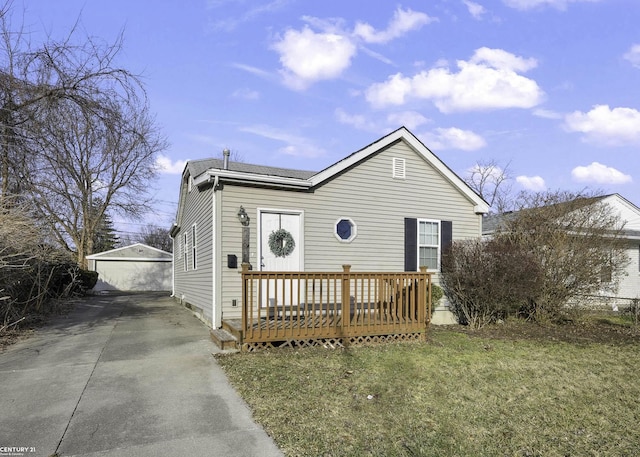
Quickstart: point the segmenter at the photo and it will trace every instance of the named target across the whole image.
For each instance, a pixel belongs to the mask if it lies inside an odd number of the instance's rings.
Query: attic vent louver
[[[405,159],[399,158],[393,158],[392,169],[392,174],[393,178],[400,179],[406,179],[406,163]]]

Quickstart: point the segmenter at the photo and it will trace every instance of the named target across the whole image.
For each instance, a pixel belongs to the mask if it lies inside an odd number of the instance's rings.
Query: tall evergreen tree
[[[100,218],[92,237],[93,253],[99,253],[113,249],[117,246],[119,239],[116,234],[112,219],[108,213],[104,212]],[[103,202],[99,199],[95,199],[93,207],[95,211],[102,206]]]

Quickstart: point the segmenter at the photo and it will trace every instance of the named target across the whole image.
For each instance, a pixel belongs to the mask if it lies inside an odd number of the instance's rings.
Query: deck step
[[[242,341],[242,324],[241,320],[237,319],[233,319],[229,320],[225,318],[222,322],[222,328],[235,337],[237,341]]]
[[[211,340],[222,350],[227,350],[238,349],[237,339],[230,333],[223,329],[212,329],[210,332]]]

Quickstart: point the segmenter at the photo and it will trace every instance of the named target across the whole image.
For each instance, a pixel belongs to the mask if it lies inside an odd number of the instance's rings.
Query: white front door
[[[292,212],[260,211],[260,218],[260,261],[260,271],[280,272],[289,271],[297,272],[302,270],[303,253],[301,213]],[[263,290],[268,289],[268,293],[263,297],[269,300],[269,306],[281,306],[293,304],[297,301],[297,282],[293,285],[291,280],[278,279],[265,281],[263,285]],[[263,300],[263,306],[266,306],[266,300]]]
[[[300,271],[302,247],[301,244],[301,215],[289,213],[261,212],[261,269],[263,271]],[[275,252],[270,248],[270,238],[273,233],[282,229],[289,233],[293,239],[294,247],[291,252],[286,252],[279,251],[280,246],[276,247]]]

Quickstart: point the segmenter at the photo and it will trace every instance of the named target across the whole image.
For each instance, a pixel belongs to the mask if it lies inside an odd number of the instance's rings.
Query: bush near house
[[[628,261],[622,236],[623,224],[610,206],[589,195],[556,192],[534,194],[523,196],[519,211],[503,215],[501,223],[488,240],[457,241],[443,257],[442,285],[451,304],[451,308],[461,322],[477,328],[508,316],[514,315],[541,321],[557,321],[571,318],[582,312],[585,297],[592,296],[604,291],[615,292],[620,275],[625,271]]]
[[[443,271],[441,282],[449,301],[451,310],[457,316],[459,323],[478,328],[508,316],[526,314],[531,298],[537,295],[542,277],[541,266],[537,263],[535,258],[520,245],[504,238],[495,238],[490,240],[468,240],[453,243],[443,260]]]

